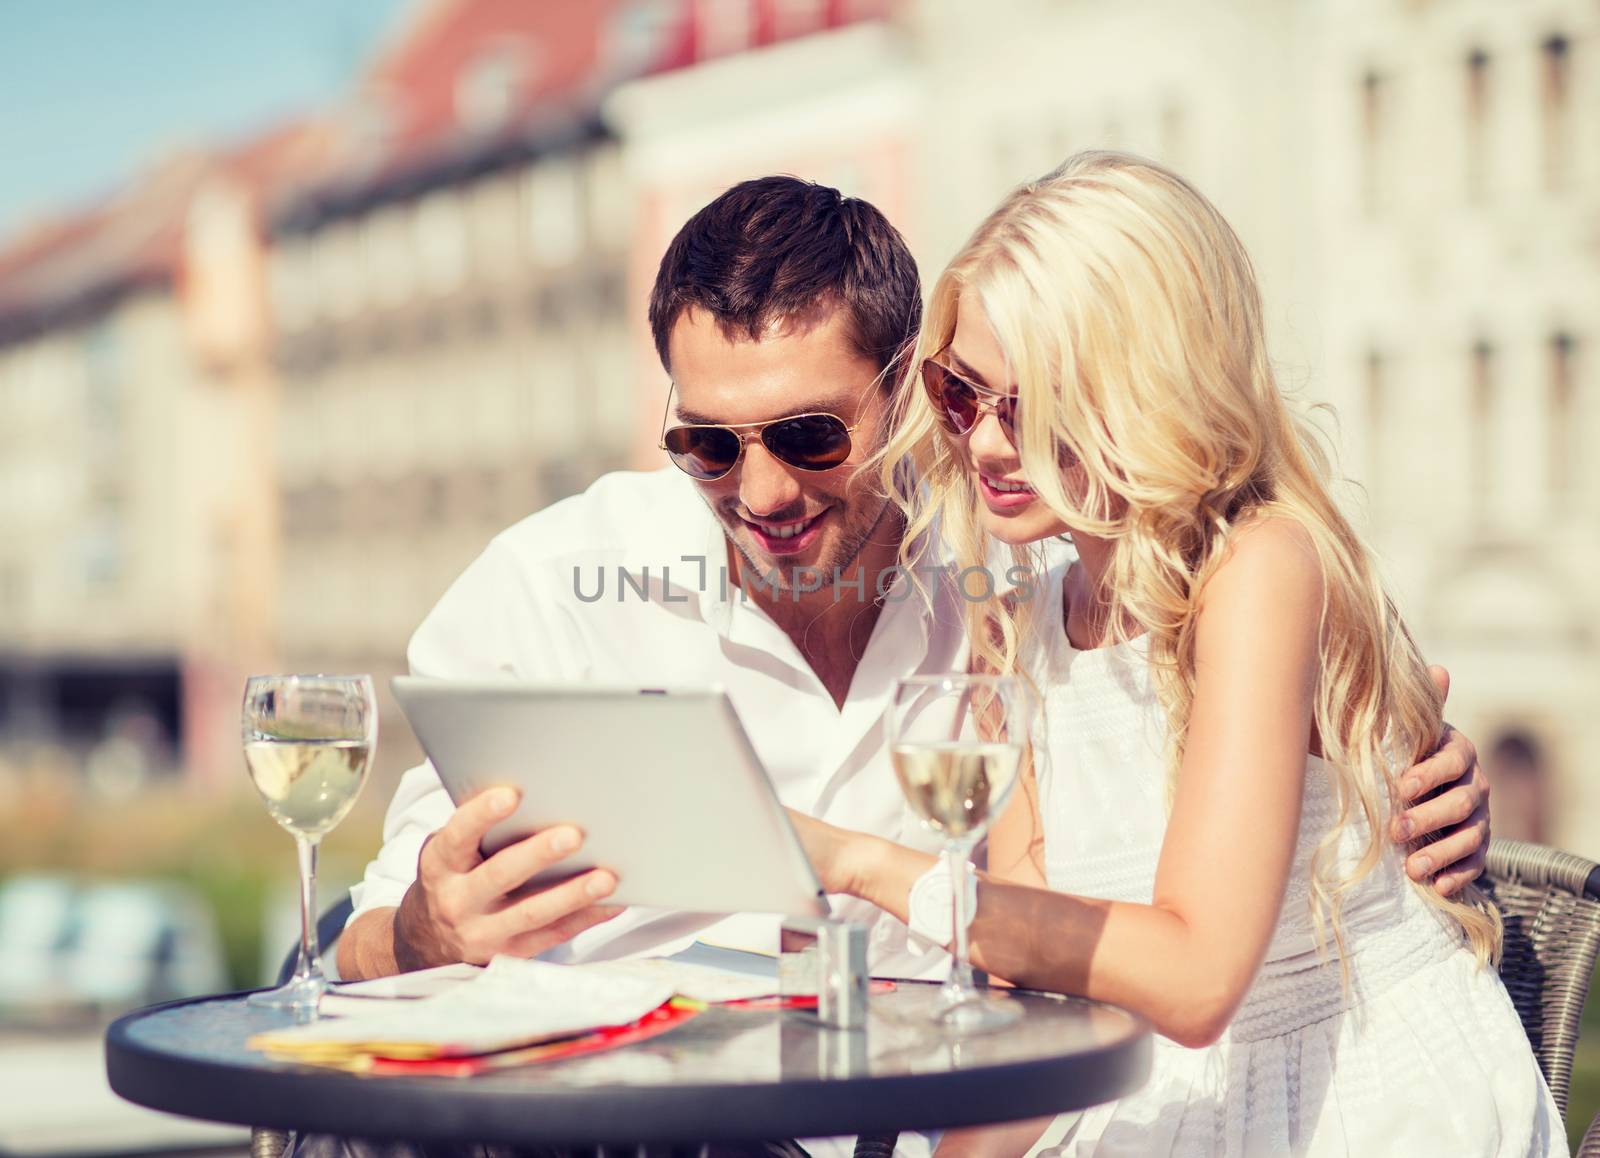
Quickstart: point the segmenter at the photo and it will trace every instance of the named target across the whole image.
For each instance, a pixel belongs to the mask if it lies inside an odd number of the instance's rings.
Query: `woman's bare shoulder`
[[[1229,534],[1220,563],[1206,583],[1198,608],[1203,618],[1235,620],[1246,618],[1260,626],[1315,622],[1323,612],[1326,576],[1313,534],[1301,521],[1284,514],[1266,512],[1236,526]]]

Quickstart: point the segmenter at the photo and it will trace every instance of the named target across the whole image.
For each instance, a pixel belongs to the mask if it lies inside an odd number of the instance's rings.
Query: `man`
[[[682,470],[614,474],[502,533],[446,594],[412,639],[409,662],[419,676],[725,686],[784,803],[833,823],[911,842],[918,837],[888,766],[880,724],[895,678],[960,666],[965,651],[954,584],[937,585],[930,610],[894,571],[904,525],[869,471],[854,470],[886,440],[893,365],[920,320],[920,290],[913,260],[895,229],[869,204],[797,179],[776,177],[742,183],[716,199],[683,227],[661,262],[649,307],[653,336],[674,388],[668,404],[669,447]],[[508,953],[571,961],[674,952],[695,941],[776,950],[776,920],[620,910],[603,904],[616,880],[602,867],[529,896],[509,897],[529,876],[575,853],[582,835],[565,826],[544,831],[483,860],[480,837],[516,803],[510,789],[485,793],[456,810],[427,764],[407,772],[388,813],[384,846],[356,891],[356,912],[339,945],[339,970],[350,979]],[[1452,731],[1438,752],[1403,779],[1413,807],[1397,819],[1396,840],[1436,835],[1408,864],[1451,893],[1480,872],[1487,831],[1487,785],[1470,743]],[[870,922],[873,971],[914,975],[932,963],[895,921],[848,900],[840,915]],[[615,581],[620,571],[648,590],[648,599]]]

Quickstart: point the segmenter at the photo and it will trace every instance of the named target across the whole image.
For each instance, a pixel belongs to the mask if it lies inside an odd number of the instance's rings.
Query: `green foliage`
[[[267,904],[294,885],[295,861],[292,838],[272,821],[253,793],[205,793],[185,784],[157,788],[129,801],[106,802],[59,783],[9,795],[0,808],[0,879],[25,873],[56,872],[86,882],[114,879],[164,881],[192,888],[208,903],[216,919],[231,985],[240,989],[261,983],[263,920]],[[320,877],[353,880],[380,841],[378,818],[384,802],[364,802],[324,844]]]
[[[1591,1121],[1600,1110],[1600,965],[1597,965],[1583,1013],[1579,1040],[1575,1054],[1567,1117],[1569,1144],[1573,1153],[1577,1152],[1583,1136]]]
[[[1567,1118],[1569,1145],[1572,1152],[1577,1153],[1584,1134],[1600,1107],[1600,1042],[1589,1036],[1581,1038],[1575,1055]]]

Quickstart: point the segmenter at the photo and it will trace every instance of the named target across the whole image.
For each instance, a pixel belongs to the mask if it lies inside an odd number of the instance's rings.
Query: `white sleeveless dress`
[[[1566,1155],[1564,1126],[1507,994],[1492,966],[1480,968],[1458,929],[1415,895],[1393,844],[1347,902],[1342,920],[1352,982],[1346,997],[1333,947],[1319,966],[1308,901],[1311,856],[1338,816],[1328,768],[1320,759],[1308,756],[1302,820],[1283,909],[1262,968],[1226,1034],[1210,1048],[1188,1049],[1157,1036],[1151,1080],[1137,1093],[1086,1112],[1047,1155],[1452,1155]],[[1088,651],[1072,649],[1063,630],[1060,570],[1040,590],[1032,665],[1045,696],[1050,760],[1039,785],[1048,883],[1056,890],[1093,897],[1149,904],[1166,825],[1165,715],[1157,702],[1142,641]],[[1360,859],[1366,827],[1352,825],[1341,840],[1340,870]]]

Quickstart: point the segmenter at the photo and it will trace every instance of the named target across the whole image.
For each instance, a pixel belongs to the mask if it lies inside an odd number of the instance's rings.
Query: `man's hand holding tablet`
[[[483,792],[462,804],[447,823],[424,842],[418,863],[418,875],[393,916],[394,961],[401,972],[461,961],[484,965],[497,953],[533,957],[622,912],[622,907],[597,904],[616,888],[616,878],[609,870],[599,867],[529,893],[523,887],[528,880],[580,850],[583,835],[571,825],[556,825],[507,846],[485,859],[479,849],[487,831],[514,811],[520,799],[516,788],[502,787]]]
[[[456,962],[485,963],[499,952],[528,958],[542,954],[624,911],[615,902],[713,919],[717,914],[827,915],[822,888],[727,695],[719,689],[628,688],[399,678],[392,688],[457,808],[421,845],[417,875],[396,908],[373,909],[356,917],[340,944],[340,975],[355,980]]]

